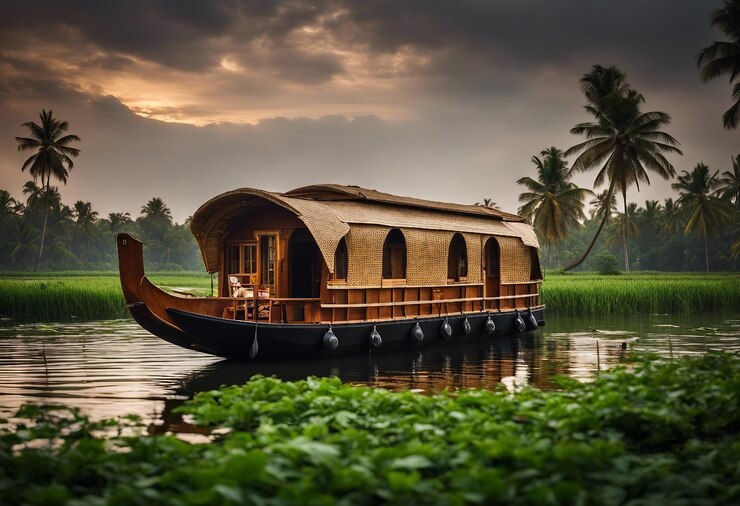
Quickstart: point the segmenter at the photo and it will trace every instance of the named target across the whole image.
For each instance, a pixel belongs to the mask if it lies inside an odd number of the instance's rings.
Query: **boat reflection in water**
[[[547,389],[555,388],[553,377],[559,375],[573,375],[573,366],[565,356],[563,360],[551,360],[552,356],[563,353],[554,341],[548,350],[536,332],[519,336],[511,336],[460,345],[362,357],[348,357],[302,362],[253,363],[242,361],[222,360],[205,366],[184,378],[180,387],[176,390],[177,398],[166,400],[160,426],[152,426],[153,432],[201,432],[198,428],[184,422],[181,416],[173,413],[173,409],[198,392],[213,390],[225,385],[241,385],[255,375],[272,376],[288,381],[302,380],[309,376],[340,378],[343,382],[397,390],[409,389],[429,393],[458,388],[483,388],[488,389],[505,388],[511,391],[529,385]],[[614,341],[603,353],[609,355],[609,363],[619,362],[624,352]],[[598,364],[589,364],[582,379],[592,379]],[[598,360],[596,354],[591,352],[588,359]]]

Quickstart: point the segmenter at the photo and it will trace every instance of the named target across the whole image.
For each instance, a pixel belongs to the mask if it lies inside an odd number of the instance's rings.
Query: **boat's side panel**
[[[445,317],[395,320],[390,321],[337,324],[332,326],[332,330],[339,340],[339,346],[334,350],[325,349],[323,342],[324,336],[329,329],[328,324],[273,324],[238,321],[210,317],[171,308],[167,311],[179,327],[198,340],[216,351],[218,355],[233,358],[250,358],[256,334],[258,352],[253,358],[257,360],[273,360],[302,359],[390,352],[415,347],[424,348],[445,343],[472,341],[489,337],[484,330],[488,316],[487,312],[448,317],[453,336],[446,340],[441,330]],[[490,314],[496,326],[494,336],[514,333],[515,312]],[[380,334],[383,342],[379,348],[372,348],[369,337],[374,327]],[[420,344],[415,344],[410,333],[418,321],[424,337]],[[532,310],[536,320],[542,322],[544,307]],[[470,327],[469,335],[464,333],[464,322],[467,317]]]

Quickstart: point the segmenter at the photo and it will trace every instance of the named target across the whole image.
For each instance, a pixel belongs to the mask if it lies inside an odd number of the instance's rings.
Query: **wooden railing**
[[[318,298],[282,298],[254,295],[247,297],[227,297],[221,298],[232,302],[231,306],[224,309],[223,317],[251,321],[266,320],[270,323],[306,323],[352,321],[368,321],[421,316],[441,316],[471,312],[524,310],[540,306],[539,286],[541,281],[501,285],[497,296],[484,296],[484,283],[466,283],[405,287],[358,287],[343,285],[328,285],[328,290],[331,295],[331,302],[323,302]]]
[[[461,283],[407,287],[355,287],[343,285],[328,285],[332,295],[331,302],[321,304],[322,320],[339,321],[362,321],[412,317],[419,316],[440,316],[467,312],[517,310],[524,310],[540,306],[539,289],[540,281],[500,285],[498,296],[484,296],[484,283]]]
[[[220,299],[232,300],[232,306],[225,309],[223,317],[234,319],[242,319],[246,321],[253,321],[266,320],[270,323],[278,323],[320,322],[320,298],[282,298],[251,296],[251,297],[224,297]]]

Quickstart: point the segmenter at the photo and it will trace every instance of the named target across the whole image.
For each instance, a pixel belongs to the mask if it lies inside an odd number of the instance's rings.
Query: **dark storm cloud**
[[[114,54],[109,54],[105,55],[96,55],[83,60],[80,65],[83,67],[96,68],[104,70],[121,70],[134,64],[133,60],[126,57]]]
[[[150,193],[163,195],[180,221],[201,202],[220,191],[244,184],[278,190],[322,181],[356,184],[422,197],[465,202],[491,197],[508,210],[516,210],[517,178],[531,171],[530,156],[549,146],[568,147],[577,141],[568,131],[575,123],[587,120],[577,79],[594,64],[616,64],[628,72],[630,82],[646,96],[646,109],[668,111],[674,119],[666,130],[680,140],[687,156],[671,158],[678,170],[689,169],[701,159],[725,171],[730,154],[737,154],[737,132],[722,131],[720,116],[729,103],[730,88],[724,83],[701,84],[694,60],[699,50],[720,36],[709,27],[709,15],[721,1],[465,0],[178,1],[72,2],[0,2],[4,22],[0,42],[0,187],[17,193],[27,175],[16,170],[21,156],[12,140],[23,121],[36,118],[41,107],[52,107],[83,139],[83,151],[64,194],[66,200],[89,199],[102,211],[137,210]],[[653,185],[629,196],[636,201],[669,195],[669,186],[653,177]],[[578,184],[590,186],[594,174],[579,175]],[[163,123],[143,116],[200,124]],[[44,30],[38,30],[39,13],[44,12]]]
[[[364,47],[375,53],[392,53],[409,46],[431,53],[434,64],[427,69],[441,75],[452,69],[480,72],[479,61],[484,60],[493,69],[505,67],[519,72],[543,65],[569,65],[602,58],[626,66],[638,66],[640,71],[665,81],[686,76],[698,50],[710,41],[708,21],[713,6],[711,2],[560,0],[522,0],[514,2],[427,0],[379,0],[371,1],[331,0],[314,2],[282,1],[134,1],[101,3],[93,0],[72,2],[2,2],[5,21],[3,41],[22,33],[33,34],[39,12],[45,12],[44,34],[73,41],[75,36],[105,51],[133,56],[177,69],[204,70],[217,65],[223,52],[243,52],[247,44],[259,39],[261,47],[276,48],[274,66],[284,69],[289,79],[315,82],[319,76],[331,77],[340,71],[339,61],[328,56],[302,55],[301,41],[289,40],[296,30],[308,27],[320,29],[349,47]],[[251,58],[251,51],[244,51],[243,58]]]

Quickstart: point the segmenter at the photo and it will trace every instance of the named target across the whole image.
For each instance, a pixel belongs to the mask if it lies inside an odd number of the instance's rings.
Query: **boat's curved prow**
[[[120,233],[116,236],[119,264],[119,272],[122,290],[129,311],[136,322],[147,331],[168,342],[186,348],[217,355],[217,353],[193,338],[171,322],[168,316],[166,320],[156,314],[152,309],[152,305],[157,305],[158,299],[152,297],[152,289],[159,290],[145,277],[143,259],[143,243],[128,233]],[[141,290],[142,284],[149,290]]]
[[[125,233],[119,233],[116,237],[119,265],[119,272],[122,290],[127,304],[137,303],[142,301],[138,294],[138,288],[142,279],[145,275],[143,261],[143,243],[129,234]]]

